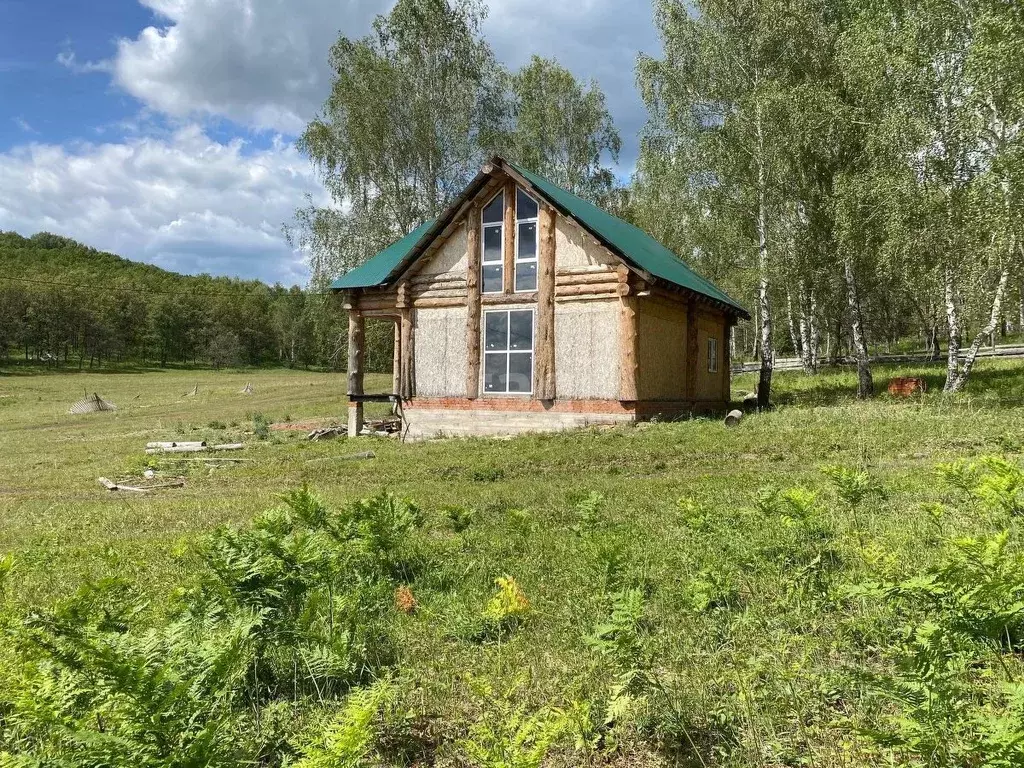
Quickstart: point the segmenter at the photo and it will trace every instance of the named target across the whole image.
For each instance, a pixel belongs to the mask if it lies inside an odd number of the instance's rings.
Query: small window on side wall
[[[504,285],[504,268],[503,261],[504,239],[504,193],[500,191],[482,211],[482,228],[481,289],[482,293],[502,293]]]
[[[708,373],[717,373],[719,369],[718,352],[718,338],[708,338]]]

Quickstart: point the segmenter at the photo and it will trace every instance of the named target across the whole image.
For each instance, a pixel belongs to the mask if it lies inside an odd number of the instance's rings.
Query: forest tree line
[[[492,153],[501,153],[644,228],[744,303],[754,317],[734,335],[737,357],[749,352],[762,360],[758,399],[767,404],[776,355],[796,353],[810,374],[827,360],[850,356],[858,363],[860,395],[873,394],[870,355],[909,342],[947,359],[947,392],[962,390],[979,348],[997,335],[1024,330],[1022,199],[1024,179],[1024,12],[1004,0],[744,0],[654,0],[654,21],[662,44],[657,55],[637,54],[636,83],[649,115],[633,174],[625,184],[618,162],[621,142],[598,83],[582,83],[556,61],[535,57],[517,72],[500,65],[480,31],[488,9],[481,0],[400,0],[365,39],[340,38],[329,54],[335,77],[331,94],[299,142],[335,200],[333,207],[300,209],[294,236],[311,249],[314,284],[323,284],[444,210]]]
[[[12,232],[0,232],[0,363],[31,363],[63,368],[92,368],[130,364],[228,366],[336,366],[340,358],[337,345],[344,328],[344,316],[332,297],[308,293],[297,287],[270,286],[260,282],[208,276],[185,276],[98,251],[66,238],[44,232],[27,238]],[[390,366],[390,351],[384,338],[372,363],[379,367]]]

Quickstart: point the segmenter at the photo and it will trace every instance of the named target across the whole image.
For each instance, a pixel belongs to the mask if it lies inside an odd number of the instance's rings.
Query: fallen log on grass
[[[146,454],[152,455],[157,454],[196,453],[202,452],[231,451],[243,450],[245,446],[241,443],[224,444],[209,446],[204,442],[197,442],[195,443],[151,443],[147,445]]]
[[[733,410],[726,416],[724,424],[728,427],[733,427],[738,425],[741,421],[744,415],[742,411],[738,410]]]
[[[104,477],[100,477],[97,482],[110,492],[123,491],[141,493],[147,493],[154,490],[185,487],[184,481],[179,481],[143,487],[127,485],[115,483]]]
[[[153,442],[147,443],[146,448],[155,449],[166,449],[178,447],[196,446],[201,447],[206,447],[207,443],[204,441],[173,441],[169,442]]]

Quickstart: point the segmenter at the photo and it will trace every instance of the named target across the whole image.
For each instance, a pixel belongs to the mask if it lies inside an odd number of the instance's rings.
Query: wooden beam
[[[686,342],[685,365],[686,374],[684,391],[686,399],[693,401],[697,399],[698,365],[699,360],[698,329],[698,314],[695,300],[690,300],[687,304],[686,327]]]
[[[515,245],[516,241],[515,222],[515,209],[516,187],[515,183],[510,181],[505,185],[504,214],[504,250],[503,254],[504,272],[504,294],[514,294],[515,272]]]
[[[485,294],[481,296],[481,304],[488,306],[496,305],[501,306],[537,303],[538,295],[535,291],[530,293],[498,294]]]
[[[416,299],[411,305],[417,308],[450,308],[466,306],[466,300],[464,296],[458,297],[447,297],[449,298],[438,297],[432,298],[428,297]]]
[[[559,286],[566,286],[596,284],[611,282],[618,282],[618,277],[615,271],[609,270],[605,270],[598,272],[593,272],[570,274],[557,274],[555,283]]]
[[[538,260],[537,323],[535,343],[535,395],[538,400],[549,401],[556,399],[555,352],[555,299],[556,285],[555,220],[556,216],[554,208],[541,202],[539,214],[539,247]]]
[[[573,296],[590,294],[599,295],[621,295],[621,287],[619,283],[613,281],[609,281],[598,284],[592,284],[564,286],[560,285],[556,288],[557,296]]]
[[[479,384],[481,360],[481,298],[480,275],[481,270],[480,211],[476,205],[472,205],[467,212],[467,244],[468,258],[467,281],[467,323],[466,328],[467,352],[466,397],[472,400],[479,396]]]
[[[401,321],[399,317],[394,324],[393,370],[393,374],[392,393],[398,393],[401,381]]]
[[[365,323],[362,313],[357,310],[351,310],[349,314],[348,361],[348,394],[363,395],[363,376],[365,333]]]
[[[364,378],[365,336],[365,321],[363,316],[358,310],[350,310],[349,315],[348,382],[348,395],[363,395]],[[350,436],[357,436],[363,429],[363,407],[361,403],[350,401],[348,405],[348,432]]]
[[[403,400],[411,400],[415,395],[415,372],[414,368],[415,352],[414,348],[415,340],[414,336],[413,311],[412,307],[406,307],[402,309],[401,322],[401,348],[402,352],[401,375],[399,394]]]
[[[619,333],[620,351],[620,375],[619,400],[625,402],[638,402],[638,343],[636,298],[629,296],[621,296]]]

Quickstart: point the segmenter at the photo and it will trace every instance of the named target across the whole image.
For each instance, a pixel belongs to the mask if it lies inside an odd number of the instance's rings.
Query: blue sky
[[[131,258],[183,272],[222,274],[290,283],[306,281],[304,258],[283,238],[282,227],[307,197],[324,204],[328,202],[305,160],[294,149],[294,138],[328,94],[327,50],[338,34],[363,35],[376,14],[388,11],[394,0],[0,0],[0,230],[57,232]],[[515,67],[535,54],[557,58],[580,78],[597,80],[604,89],[626,147],[621,158],[623,173],[632,166],[644,117],[632,80],[637,52],[657,52],[650,0],[582,0],[558,5],[527,0],[491,0],[485,33],[502,62]]]

